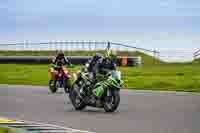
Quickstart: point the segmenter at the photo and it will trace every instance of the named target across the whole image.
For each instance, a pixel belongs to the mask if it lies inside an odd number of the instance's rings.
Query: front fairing
[[[116,89],[121,89],[123,85],[123,81],[120,79],[116,79],[112,77],[109,77],[108,81],[111,87],[111,88]]]
[[[123,84],[123,80],[121,78],[121,72],[119,71],[112,71],[109,77],[109,78],[111,85],[112,86],[114,86],[111,88],[117,88],[118,89],[122,88]]]
[[[121,89],[123,85],[123,80],[121,80],[121,76],[120,73],[117,73],[117,74],[113,72],[114,73],[110,75],[107,79],[97,83],[96,86],[99,86],[100,85],[104,87],[105,88],[109,88],[107,87],[111,88],[116,89]]]

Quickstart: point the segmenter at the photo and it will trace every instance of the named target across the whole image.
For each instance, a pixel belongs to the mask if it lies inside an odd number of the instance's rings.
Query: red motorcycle
[[[49,90],[53,93],[55,93],[58,89],[59,88],[64,88],[64,90],[67,94],[68,93],[71,87],[71,82],[70,80],[71,76],[69,70],[64,66],[55,66],[54,64],[53,68],[50,69],[51,76],[53,76],[53,79],[49,80]]]

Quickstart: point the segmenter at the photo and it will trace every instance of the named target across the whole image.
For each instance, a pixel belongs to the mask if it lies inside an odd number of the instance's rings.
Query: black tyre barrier
[[[0,56],[0,64],[50,64],[52,61],[53,57],[45,56]],[[83,64],[87,62],[91,57],[87,56],[69,56],[67,57],[72,64]],[[130,66],[136,66],[141,64],[141,60],[140,62],[139,57],[129,57],[127,59],[128,61],[127,65]],[[120,57],[118,58],[117,59],[117,65],[120,66],[121,66],[121,62],[122,58]]]
[[[50,64],[52,61],[53,57],[45,56],[9,56],[5,57],[1,56],[0,59],[0,63],[3,64]],[[82,64],[86,62],[90,57],[81,57],[75,56],[77,57],[67,57],[71,63],[72,62],[74,64]]]
[[[11,56],[3,57],[4,56],[0,57],[0,63],[3,64],[3,63],[8,64],[12,63],[15,64],[46,64],[50,63],[52,59],[50,58],[52,57],[43,57],[37,56],[39,57],[33,56]]]

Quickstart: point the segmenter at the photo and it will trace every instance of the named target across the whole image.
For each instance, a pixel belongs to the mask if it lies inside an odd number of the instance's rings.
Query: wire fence
[[[57,42],[43,42],[35,43],[27,42],[23,43],[5,44],[0,44],[0,50],[13,51],[47,51],[59,50],[72,51],[83,50],[88,51],[97,50],[101,50],[107,46],[107,42],[103,42],[89,41],[59,41],[61,42],[55,41]]]
[[[0,51],[53,51],[57,50],[70,51],[83,51],[82,53],[85,51],[102,51],[106,49],[106,48],[110,48],[114,50],[118,51],[122,53],[128,54],[130,54],[125,56],[137,56],[140,54],[133,54],[137,51],[145,53],[149,55],[154,56],[154,58],[152,58],[152,63],[156,62],[156,59],[159,59],[159,52],[155,50],[151,50],[142,48],[134,47],[133,45],[129,45],[111,42],[109,41],[101,41],[103,42],[95,41],[61,41],[47,42],[33,43],[26,41],[28,42],[23,43],[7,44],[0,44]]]
[[[71,51],[94,51],[103,50],[108,47],[109,47],[118,51],[128,51],[132,52],[135,51],[139,51],[146,52],[152,55],[155,55],[159,53],[159,52],[155,50],[151,50],[142,48],[134,47],[131,45],[127,45],[118,43],[114,43],[109,41],[104,41],[100,42],[96,41],[57,41],[55,42],[45,42],[35,43],[27,42],[23,43],[5,44],[0,44],[0,51],[52,51],[58,50]]]

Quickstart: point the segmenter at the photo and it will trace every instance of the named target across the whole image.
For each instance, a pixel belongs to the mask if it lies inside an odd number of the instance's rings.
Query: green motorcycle
[[[102,108],[107,112],[113,112],[117,109],[120,102],[120,96],[119,92],[122,87],[123,82],[121,79],[121,72],[116,70],[111,70],[113,71],[108,72],[108,74],[104,76],[105,75],[98,75],[97,77],[98,81],[92,81],[90,77],[90,73],[84,72],[80,72],[74,75],[75,76],[75,80],[69,93],[69,97],[73,105],[76,110],[82,110],[87,106]],[[94,97],[95,94],[95,99]]]

